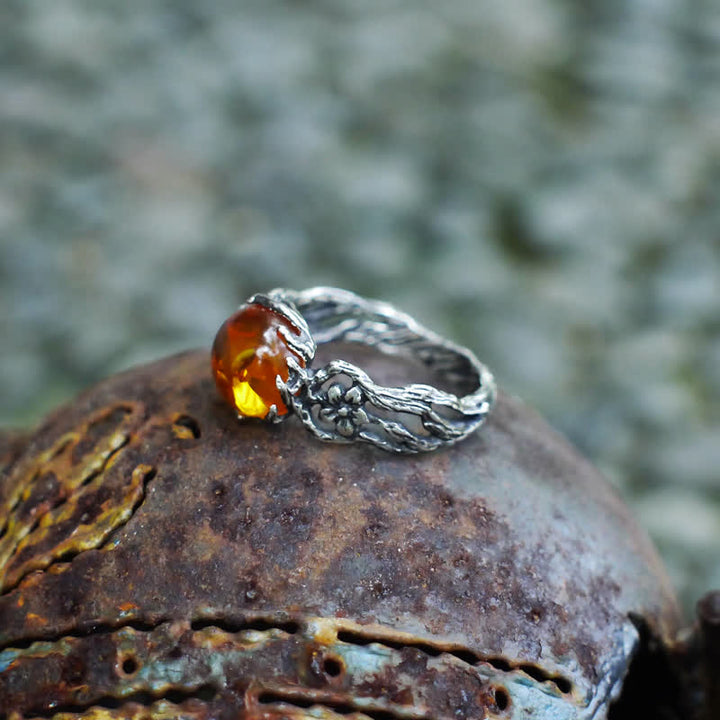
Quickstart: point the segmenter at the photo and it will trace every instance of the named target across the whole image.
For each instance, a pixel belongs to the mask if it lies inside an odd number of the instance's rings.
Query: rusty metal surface
[[[297,424],[238,423],[215,394],[206,353],[195,351],[111,378],[47,419],[0,478],[0,718],[191,718],[282,717],[461,718],[504,717],[602,718],[625,672],[639,635],[628,614],[639,615],[659,638],[670,638],[679,623],[672,591],[652,545],[602,478],[528,408],[504,395],[483,431],[449,450],[420,457],[394,457],[368,447],[327,445],[316,442]],[[385,361],[358,360],[373,373]]]

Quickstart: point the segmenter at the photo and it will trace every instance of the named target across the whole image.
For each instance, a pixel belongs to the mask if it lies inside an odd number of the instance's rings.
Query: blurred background
[[[190,1],[6,0],[0,5],[0,426],[27,426],[86,386],[120,369],[195,345],[209,347],[219,323],[249,294],[276,286],[336,285],[394,302],[429,326],[473,348],[496,373],[502,387],[532,404],[606,472],[658,544],[688,612],[703,590],[720,586],[720,7],[716,0],[305,0]]]

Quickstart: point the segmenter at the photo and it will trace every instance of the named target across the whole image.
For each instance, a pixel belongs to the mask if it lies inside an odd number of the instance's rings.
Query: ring
[[[395,453],[413,453],[432,450],[463,440],[483,423],[495,402],[496,388],[492,373],[467,349],[455,344],[424,328],[408,315],[383,302],[365,299],[348,291],[324,286],[298,291],[279,288],[265,294],[255,294],[221,325],[212,348],[212,372],[220,394],[241,418],[254,417],[277,423],[292,413],[298,416],[307,429],[321,440],[333,442],[365,442]],[[372,347],[383,353],[417,359],[436,374],[437,378],[468,393],[460,396],[426,384],[413,383],[399,388],[377,385],[361,368],[339,359],[313,370],[310,366],[318,345],[333,342],[349,342]]]

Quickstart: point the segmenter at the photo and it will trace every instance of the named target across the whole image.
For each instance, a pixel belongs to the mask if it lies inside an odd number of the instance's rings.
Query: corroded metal
[[[450,449],[424,456],[392,456],[365,445],[333,446],[313,441],[295,419],[282,425],[238,422],[216,395],[206,353],[188,353],[111,378],[52,415],[8,462],[0,481],[0,717],[102,720],[112,718],[375,718],[603,718],[638,645],[637,617],[657,639],[672,637],[679,621],[672,591],[650,542],[600,475],[519,401],[502,395],[483,432]],[[396,381],[388,361],[355,354],[359,364],[390,385]]]

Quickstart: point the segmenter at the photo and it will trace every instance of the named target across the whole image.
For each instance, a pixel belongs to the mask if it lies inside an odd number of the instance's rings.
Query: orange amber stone
[[[259,304],[250,304],[243,307],[224,322],[217,333],[212,350],[212,370],[216,384],[221,395],[242,417],[265,417],[274,403],[279,415],[285,415],[288,411],[275,384],[278,374],[285,382],[288,378],[287,358],[292,356],[301,366],[305,366],[304,360],[291,350],[279,331],[282,325],[299,335],[299,329],[281,315]]]

